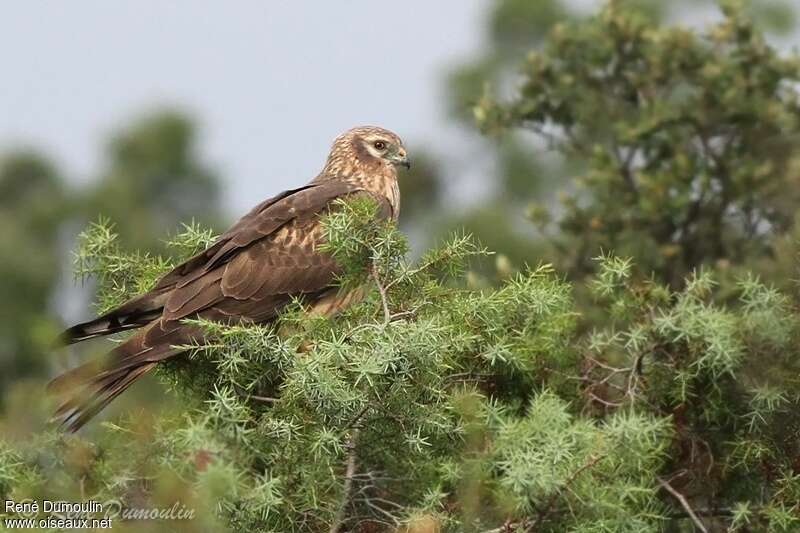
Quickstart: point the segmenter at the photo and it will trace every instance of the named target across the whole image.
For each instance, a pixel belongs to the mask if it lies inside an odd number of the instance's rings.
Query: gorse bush
[[[679,292],[637,274],[632,262],[611,256],[599,258],[599,271],[589,286],[609,316],[609,326],[582,337],[570,287],[547,266],[528,269],[494,290],[472,291],[456,283],[469,257],[487,253],[465,236],[456,236],[412,265],[403,260],[406,242],[391,226],[372,225],[370,205],[347,205],[327,219],[330,244],[344,266],[368,257],[375,261],[370,273],[345,267],[344,285],[371,275],[376,290],[335,319],[307,315],[299,302],[284,314],[279,326],[229,326],[203,322],[214,342],[192,348],[189,356],[159,370],[183,397],[184,412],[143,420],[140,414],[102,427],[90,440],[44,432],[34,446],[4,445],[0,481],[5,497],[75,497],[128,502],[180,502],[204,511],[188,527],[224,527],[254,531],[402,530],[483,531],[657,531],[692,519],[671,491],[690,499],[707,524],[742,524],[789,531],[798,525],[797,501],[800,479],[794,472],[799,424],[795,353],[797,318],[789,298],[750,277],[740,280],[739,306],[717,305],[713,275],[704,271],[690,277]],[[103,269],[101,294],[113,301],[155,281],[170,260],[120,253],[109,226],[99,223],[84,234],[78,257],[83,268]],[[192,227],[172,242],[187,252],[207,242],[209,235]],[[112,265],[135,264],[140,279],[131,284],[129,271]]]
[[[796,282],[787,276],[778,288],[760,279],[758,267],[777,258],[776,241],[789,239],[794,215],[796,102],[794,61],[778,57],[734,7],[726,7],[726,19],[704,37],[683,29],[663,29],[611,3],[599,16],[556,31],[527,64],[520,96],[508,104],[482,100],[476,114],[487,130],[527,126],[555,139],[557,147],[585,155],[586,174],[557,211],[558,229],[544,227],[576,264],[553,252],[560,269],[545,263],[505,271],[497,286],[470,284],[470,262],[491,253],[465,234],[456,234],[411,263],[405,238],[390,224],[374,224],[374,205],[366,201],[344,203],[325,218],[327,249],[342,266],[342,287],[366,286],[365,297],[332,319],[309,314],[298,300],[272,325],[225,325],[200,321],[212,341],[187,347],[187,355],[159,366],[157,374],[173,391],[177,407],[154,413],[136,411],[89,425],[85,434],[65,436],[50,430],[0,440],[0,492],[4,498],[117,501],[127,508],[169,508],[177,503],[195,513],[183,521],[117,521],[114,527],[153,530],[479,532],[799,531],[800,523],[800,395]],[[171,258],[124,251],[108,222],[102,220],[82,233],[76,258],[79,274],[95,278],[100,312],[151,286],[163,272],[214,238],[193,224],[167,242]]]

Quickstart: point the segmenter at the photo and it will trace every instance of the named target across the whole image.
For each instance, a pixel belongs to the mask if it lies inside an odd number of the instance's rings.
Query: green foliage
[[[657,498],[658,487],[651,473],[663,466],[671,432],[670,421],[628,412],[617,412],[601,424],[572,414],[568,404],[549,391],[545,390],[533,398],[522,417],[494,404],[487,411],[488,432],[493,440],[492,451],[484,456],[486,470],[498,472],[485,485],[491,487],[498,506],[509,507],[510,519],[516,527],[531,530],[610,531],[658,531],[666,516]]]
[[[535,531],[660,531],[665,524],[690,520],[663,487],[715,495],[716,519],[740,527],[793,528],[800,477],[793,471],[799,411],[795,380],[765,369],[792,368],[798,321],[787,296],[749,276],[738,282],[739,304],[729,308],[716,302],[718,288],[710,272],[697,272],[677,291],[640,276],[632,262],[609,254],[598,260],[598,275],[587,283],[610,318],[605,327],[583,337],[570,287],[546,265],[519,272],[495,289],[469,290],[460,285],[469,258],[487,252],[459,234],[410,265],[404,258],[406,242],[391,224],[374,224],[375,203],[358,199],[337,204],[325,220],[328,248],[344,267],[343,285],[368,281],[373,287],[362,301],[333,319],[306,314],[299,299],[275,326],[224,325],[203,321],[210,343],[187,347],[190,356],[159,371],[185,401],[183,415],[164,414],[151,421],[120,420],[97,431],[91,441],[43,432],[35,455],[11,441],[3,446],[0,479],[4,494],[67,495],[80,483],[93,499],[132,502],[144,494],[152,506],[164,501],[163,486],[172,488],[175,498],[208,511],[194,523],[252,531],[320,531],[368,528],[402,531],[427,523],[446,531],[484,531],[503,526]],[[84,232],[78,257],[82,272],[97,274],[100,300],[108,306],[149,285],[178,258],[123,254],[109,225],[97,223]],[[207,243],[210,234],[191,226],[171,241],[182,256]],[[756,380],[751,366],[765,370]],[[144,479],[158,480],[145,489]]]
[[[607,413],[623,409],[643,409],[656,415],[672,417],[677,438],[670,468],[683,473],[681,483],[697,494],[713,494],[717,505],[730,506],[734,525],[749,520],[755,523],[773,523],[772,508],[786,509],[781,484],[770,472],[792,471],[798,445],[797,372],[794,349],[800,323],[787,297],[750,276],[738,281],[738,304],[730,308],[717,303],[717,284],[707,270],[688,277],[681,292],[673,292],[649,280],[635,280],[629,268],[620,272],[621,261],[605,257],[599,277],[626,281],[615,284],[607,279],[599,284],[605,305],[617,311],[607,328],[593,332],[587,343],[589,365],[581,378],[586,412]],[[736,503],[737,499],[751,496],[758,486],[763,498]],[[796,490],[799,486],[794,478],[787,482]]]
[[[70,211],[61,177],[52,164],[39,154],[27,151],[6,153],[0,159],[0,223],[3,227],[0,238],[0,301],[6,303],[0,309],[0,390],[4,389],[15,375],[32,373],[43,368],[44,362],[40,354],[46,345],[49,330],[47,321],[41,312],[48,304],[59,278],[59,243],[58,224]]]
[[[75,273],[80,279],[96,278],[98,282],[96,305],[98,313],[103,313],[114,307],[119,305],[131,297],[149,290],[160,275],[175,266],[179,262],[207,247],[215,238],[213,231],[201,229],[195,222],[183,226],[183,231],[164,243],[168,250],[173,251],[174,259],[154,255],[148,252],[127,252],[120,246],[118,235],[114,230],[114,225],[106,218],[101,217],[98,221],[93,223],[78,236],[77,250],[74,254]]]
[[[612,2],[587,23],[556,26],[541,51],[528,54],[518,95],[503,105],[486,95],[473,111],[484,130],[497,131],[517,126],[536,132],[567,157],[583,159],[587,170],[573,180],[574,187],[565,189],[549,219],[557,220],[557,227],[543,227],[566,253],[563,264],[575,273],[584,273],[592,267],[585,257],[603,248],[636,257],[642,266],[675,285],[697,266],[724,260],[739,263],[773,253],[773,238],[791,229],[798,201],[796,194],[797,140],[800,130],[797,95],[793,85],[800,75],[797,59],[780,57],[732,2],[725,9],[725,19],[702,36],[681,27],[659,27],[635,11],[624,9],[624,2]]]

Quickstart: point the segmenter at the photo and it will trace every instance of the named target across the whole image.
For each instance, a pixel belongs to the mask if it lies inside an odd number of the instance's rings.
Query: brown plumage
[[[66,372],[49,383],[48,390],[69,397],[57,408],[54,418],[71,431],[77,430],[135,381],[161,361],[182,353],[175,346],[204,340],[201,329],[183,323],[182,319],[199,317],[226,322],[270,322],[293,297],[302,297],[316,313],[333,314],[353,300],[353,294],[340,294],[334,285],[338,267],[330,255],[317,251],[324,238],[320,218],[336,199],[368,194],[380,203],[379,217],[396,219],[399,212],[399,192],[397,182],[397,166],[409,166],[406,152],[398,135],[379,127],[357,127],[346,132],[335,139],[323,171],[304,187],[284,192],[257,205],[205,250],[184,262],[162,277],[151,290],[91,321],[74,326],[63,333],[60,339],[65,344],[137,328],[141,329],[109,353],[101,363],[88,363]]]

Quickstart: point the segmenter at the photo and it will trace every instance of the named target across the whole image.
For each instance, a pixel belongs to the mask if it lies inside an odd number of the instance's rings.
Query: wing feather
[[[295,219],[305,221],[315,217],[319,213],[334,199],[363,190],[355,184],[336,180],[328,180],[311,184],[299,189],[288,191],[261,203],[243,217],[227,231],[211,246],[178,266],[161,278],[154,288],[156,290],[171,286],[182,287],[228,260],[232,255],[255,242],[272,234],[280,228]]]
[[[208,309],[215,308],[227,316],[258,321],[274,318],[279,310],[291,297],[315,293],[332,285],[339,270],[333,258],[319,249],[325,238],[320,216],[329,209],[333,200],[344,196],[369,193],[347,187],[336,186],[305,189],[295,195],[291,195],[267,208],[267,211],[280,208],[287,213],[292,209],[292,216],[268,235],[255,239],[252,233],[232,239],[228,245],[249,242],[227,255],[222,263],[178,283],[167,299],[163,316],[165,320],[172,321],[199,314]],[[273,216],[267,224],[259,224],[263,228],[275,225]],[[259,226],[258,219],[253,219],[253,227]]]

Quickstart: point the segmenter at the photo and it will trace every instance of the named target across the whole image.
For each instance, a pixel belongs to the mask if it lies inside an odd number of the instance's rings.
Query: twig
[[[280,398],[269,397],[265,396],[249,394],[249,393],[245,388],[238,385],[234,383],[234,388],[238,394],[248,399],[266,403],[274,404],[280,400]]]
[[[370,274],[374,281],[379,292],[381,300],[384,313],[384,323],[387,324],[391,321],[392,317],[389,309],[387,296],[386,289],[383,285],[377,273],[377,270],[373,264],[370,268]]]
[[[280,400],[279,399],[279,398],[270,397],[254,395],[247,396],[251,399],[262,402],[269,403],[274,403]]]
[[[351,421],[345,426],[345,430],[352,428],[357,428],[358,423],[370,407],[371,407],[369,403],[367,403]]]
[[[697,528],[704,533],[709,533],[702,522],[691,507],[686,498],[679,492],[675,489],[665,480],[659,477],[658,479],[660,486],[661,486],[674,497],[676,498],[692,520]]]
[[[639,193],[638,188],[631,171],[631,165],[637,150],[632,148],[628,150],[628,155],[623,157],[621,148],[615,140],[612,144],[612,151],[617,161],[618,169],[630,191],[637,197]]]
[[[534,531],[536,527],[544,520],[551,511],[561,491],[568,488],[580,474],[594,466],[606,456],[604,455],[598,455],[593,457],[588,461],[572,473],[562,485],[559,490],[554,491],[546,503],[545,506],[540,509],[535,519],[526,529],[526,531]]]
[[[368,507],[382,514],[391,520],[392,520],[393,524],[392,525],[396,526],[400,524],[400,520],[394,515],[390,512],[373,503],[370,499],[365,499],[364,502]]]
[[[335,516],[334,520],[330,529],[330,533],[339,533],[344,521],[347,508],[350,498],[350,494],[357,466],[356,442],[359,434],[359,428],[353,429],[349,442],[349,448],[350,450],[348,454],[342,500]]]
[[[603,405],[608,408],[617,408],[622,406],[624,402],[616,402],[608,400],[604,400],[592,392],[588,392],[588,396],[589,396],[591,400],[595,401]]]
[[[563,489],[567,489],[577,478],[583,472],[593,467],[605,457],[605,455],[594,456],[570,475],[565,481],[560,488],[553,493],[547,501],[545,505],[540,509],[535,519],[531,521],[527,519],[523,519],[518,521],[508,520],[501,526],[493,529],[484,531],[483,533],[504,533],[514,531],[520,528],[527,532],[535,530],[544,520],[550,513],[556,502],[557,498]]]

